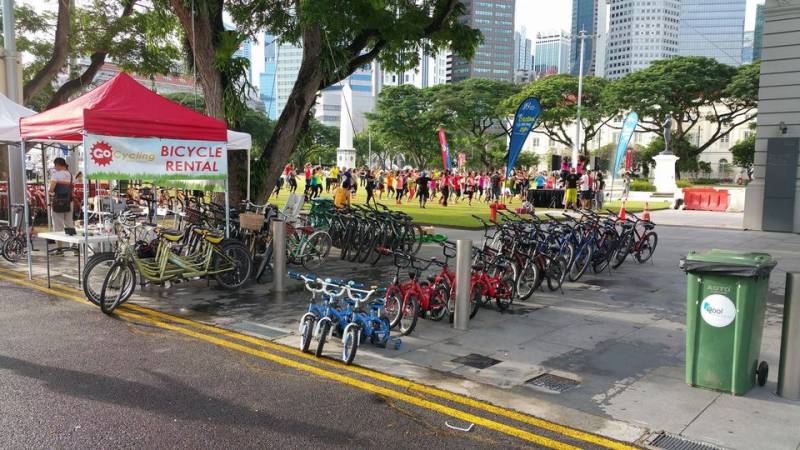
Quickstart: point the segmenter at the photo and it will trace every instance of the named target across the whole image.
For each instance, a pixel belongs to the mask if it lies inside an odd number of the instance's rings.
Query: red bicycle
[[[475,305],[471,317],[476,313],[478,300],[484,305],[494,300],[499,310],[503,311],[510,307],[514,300],[517,275],[516,266],[507,258],[488,249],[472,248],[475,255],[470,293],[471,301]]]
[[[450,285],[444,282],[445,278],[441,274],[431,278],[427,281],[420,281],[421,274],[435,264],[441,264],[434,258],[427,260],[400,252],[390,252],[384,249],[384,254],[394,254],[394,262],[397,269],[395,277],[387,288],[384,304],[385,312],[389,319],[391,328],[399,328],[400,335],[408,335],[414,330],[419,315],[425,314],[432,320],[439,321],[449,314]],[[400,270],[410,268],[408,281],[400,283]],[[444,265],[443,272],[447,270]]]

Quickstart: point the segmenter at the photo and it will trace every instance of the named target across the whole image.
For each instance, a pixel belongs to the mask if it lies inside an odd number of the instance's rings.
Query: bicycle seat
[[[296,230],[308,235],[312,234],[315,230],[313,226],[300,226],[302,227],[297,227],[295,228]]]
[[[204,235],[205,240],[212,244],[219,244],[224,238],[224,234],[221,232],[216,231],[212,231],[208,230]]]
[[[481,263],[477,263],[472,265],[472,269],[476,271],[483,271],[485,267],[485,265]]]
[[[172,242],[176,242],[182,239],[183,235],[182,231],[175,229],[161,229],[160,232],[161,236],[167,240]]]

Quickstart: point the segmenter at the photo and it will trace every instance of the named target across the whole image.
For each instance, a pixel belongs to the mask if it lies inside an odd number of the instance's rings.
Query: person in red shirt
[[[442,206],[447,207],[452,183],[452,177],[448,169],[442,173],[441,177],[440,186],[442,196],[440,202]]]
[[[459,173],[455,173],[452,177],[452,186],[455,196],[455,203],[459,202],[462,192],[461,186],[463,177]]]
[[[304,195],[306,195],[306,199],[308,199],[309,191],[311,187],[312,167],[310,163],[306,163],[304,167],[305,184],[304,191]]]

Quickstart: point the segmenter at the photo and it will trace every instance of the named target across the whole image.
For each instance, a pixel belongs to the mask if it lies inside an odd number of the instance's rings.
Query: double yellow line
[[[440,399],[505,418],[562,436],[570,440],[617,450],[624,450],[636,448],[627,444],[483,402],[468,397],[357,366],[347,366],[337,361],[324,358],[317,358],[294,348],[132,304],[126,304],[115,310],[118,316],[134,322],[144,323],[262,359],[403,402],[493,430],[541,446],[556,449],[576,449],[580,447],[531,432],[505,423],[475,415],[428,399],[421,395]],[[31,288],[41,292],[89,305],[82,292],[67,286],[53,283],[51,288],[29,281],[19,272],[0,268],[0,280]],[[340,373],[349,373],[381,382],[421,396],[413,395]]]

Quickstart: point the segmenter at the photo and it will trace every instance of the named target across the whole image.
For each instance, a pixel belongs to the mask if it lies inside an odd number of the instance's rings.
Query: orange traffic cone
[[[625,202],[623,199],[621,207],[618,214],[619,219],[624,221],[625,219],[626,221],[626,213]]]
[[[651,217],[649,209],[649,202],[646,202],[645,204],[645,208],[643,214],[643,220],[648,221],[652,220],[651,219]]]

